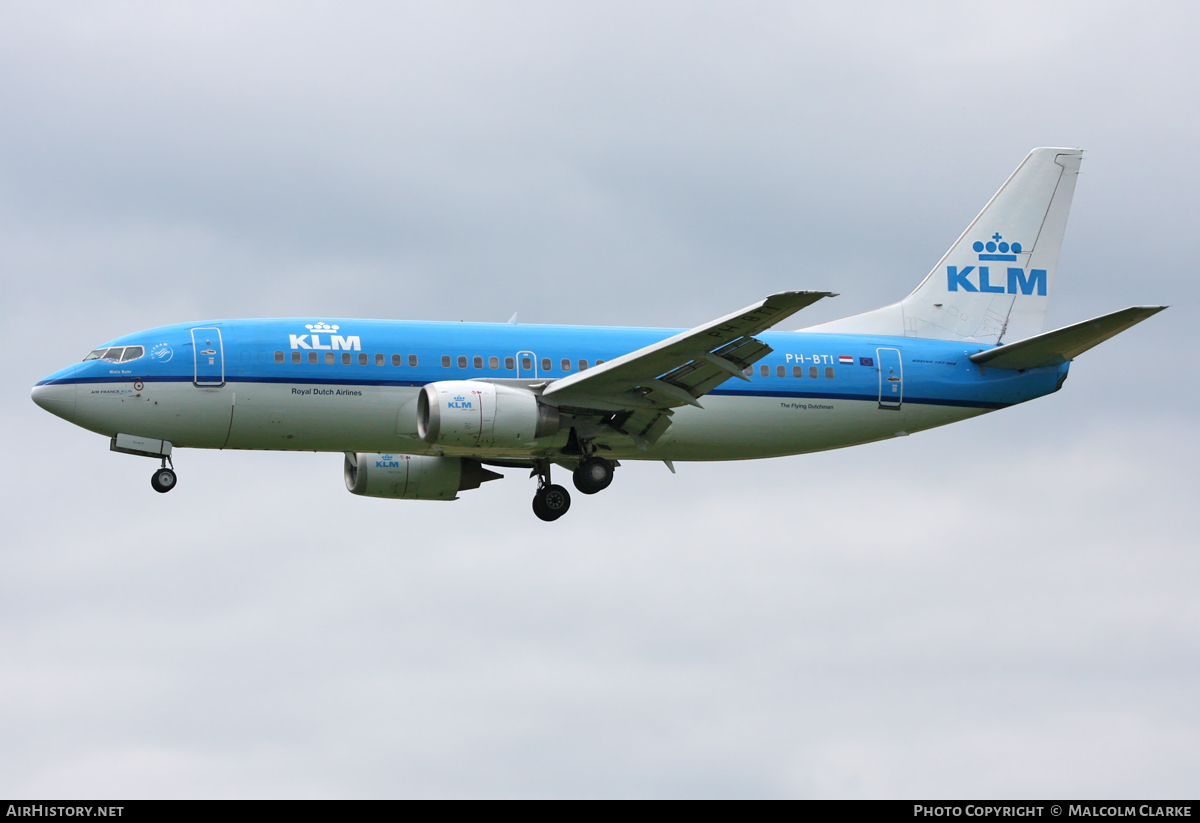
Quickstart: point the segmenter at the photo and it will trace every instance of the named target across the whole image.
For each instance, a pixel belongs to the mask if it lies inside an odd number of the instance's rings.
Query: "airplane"
[[[571,472],[575,489],[586,496],[607,489],[622,462],[661,461],[674,473],[676,462],[762,459],[846,447],[915,433],[1028,401],[1061,389],[1073,358],[1167,307],[1138,305],[1043,334],[1042,329],[1083,151],[1068,148],[1036,148],[1028,155],[913,292],[895,304],[795,331],[768,331],[832,291],[784,291],[691,330],[320,318],[215,320],[162,326],[111,340],[35,384],[32,400],[52,414],[110,439],[110,450],[159,460],[150,485],[163,494],[178,485],[172,456],[176,448],[343,452],[345,485],[356,496],[447,501],[502,476],[493,468],[527,468],[538,481],[532,509],[544,522],[559,519],[572,505],[568,489],[551,481],[553,465]]]

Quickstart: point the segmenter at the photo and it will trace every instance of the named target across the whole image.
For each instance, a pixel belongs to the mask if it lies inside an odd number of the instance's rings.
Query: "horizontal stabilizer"
[[[971,355],[970,359],[977,364],[995,368],[1020,370],[1062,364],[1110,338],[1167,308],[1166,306],[1141,306],[1133,307],[985,351]]]

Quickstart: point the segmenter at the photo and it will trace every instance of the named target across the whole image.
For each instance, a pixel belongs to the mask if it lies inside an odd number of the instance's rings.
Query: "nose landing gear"
[[[166,493],[172,490],[175,486],[177,482],[177,476],[173,469],[167,466],[168,457],[164,457],[161,467],[155,471],[151,478],[151,484],[153,489],[157,492],[162,493]]]

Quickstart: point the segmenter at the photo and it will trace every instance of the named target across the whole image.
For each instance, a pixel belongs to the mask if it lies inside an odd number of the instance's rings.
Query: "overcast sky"
[[[0,795],[41,797],[316,796],[1195,797],[1200,791],[1200,558],[1195,539],[1200,386],[1185,366],[1195,358],[1200,9],[1180,3],[74,3],[0,2],[0,271],[7,345],[0,412],[11,445],[0,488]],[[515,471],[452,504],[361,499],[344,491],[340,455],[179,452],[179,489],[161,496],[148,487],[152,461],[108,452],[107,441],[38,410],[28,388],[108,338],[160,324],[220,318],[301,315],[558,323],[692,327],[785,288],[839,291],[789,323],[803,326],[895,301],[912,289],[1033,146],[1086,149],[1050,310],[1051,327],[1141,303],[1173,308],[1079,358],[1062,393],[943,429],[851,450],[740,464],[625,464],[612,487],[547,525],[529,511],[534,483]]]

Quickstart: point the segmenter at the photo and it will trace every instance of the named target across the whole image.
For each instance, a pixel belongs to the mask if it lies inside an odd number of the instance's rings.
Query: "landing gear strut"
[[[162,466],[154,472],[151,478],[151,484],[153,489],[157,492],[162,493],[166,493],[172,490],[175,486],[177,482],[177,476],[173,469],[167,467],[168,457],[164,457],[162,461]]]
[[[593,456],[580,463],[573,473],[573,481],[575,486],[581,493],[590,495],[606,489],[611,483],[613,479],[614,467],[611,462],[601,457]]]
[[[540,460],[535,469],[540,481],[532,505],[535,516],[547,522],[556,520],[568,511],[571,501],[568,491],[564,487],[550,483],[550,463]]]

